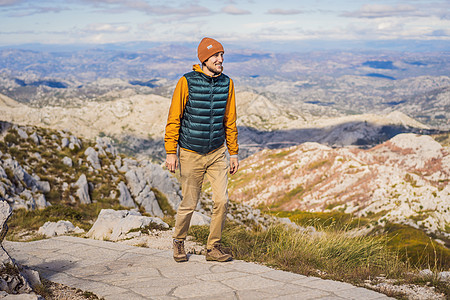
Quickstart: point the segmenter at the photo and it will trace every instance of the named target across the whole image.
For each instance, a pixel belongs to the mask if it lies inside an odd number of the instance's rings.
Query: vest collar
[[[203,68],[199,65],[201,64],[196,64],[194,65],[193,66],[193,70],[204,75],[206,78],[214,80],[220,77],[224,73],[221,73],[217,76],[213,76],[215,77],[206,74],[202,69]]]

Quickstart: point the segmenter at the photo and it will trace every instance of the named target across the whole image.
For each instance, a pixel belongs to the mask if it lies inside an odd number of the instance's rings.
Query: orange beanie
[[[199,60],[203,63],[205,61],[210,57],[215,54],[219,52],[224,52],[223,46],[217,41],[211,38],[206,37],[201,40],[201,41],[198,47],[198,56]]]

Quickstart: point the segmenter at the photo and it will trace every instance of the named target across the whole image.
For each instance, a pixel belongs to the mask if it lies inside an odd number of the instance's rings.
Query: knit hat
[[[206,37],[201,40],[201,41],[198,47],[198,56],[199,60],[203,63],[205,61],[210,57],[215,54],[219,52],[224,52],[223,46],[217,41],[211,38]]]

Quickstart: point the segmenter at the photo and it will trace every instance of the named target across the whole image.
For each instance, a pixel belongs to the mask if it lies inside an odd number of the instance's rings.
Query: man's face
[[[209,58],[204,63],[208,71],[212,73],[213,74],[208,74],[213,76],[221,74],[223,70],[223,66],[222,65],[224,58],[223,59],[224,53],[225,52],[219,52],[213,55]]]

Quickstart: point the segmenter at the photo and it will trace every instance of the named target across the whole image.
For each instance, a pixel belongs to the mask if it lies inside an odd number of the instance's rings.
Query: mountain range
[[[376,216],[376,222],[398,222],[426,229],[431,232],[447,232],[450,221],[449,209],[450,205],[450,150],[448,146],[444,147],[430,136],[411,134],[398,134],[389,140],[369,149],[360,149],[352,147],[333,148],[317,143],[310,142],[295,146],[274,150],[265,149],[241,161],[240,172],[230,179],[230,196],[232,200],[249,204],[256,207],[290,211],[294,210],[322,212],[340,211],[359,217],[367,217]]]
[[[263,96],[270,103],[279,107],[287,114],[299,114],[307,122],[316,117],[337,117],[358,114],[387,114],[394,111],[399,111],[435,129],[449,130],[450,108],[450,54],[446,52],[432,53],[418,52],[414,53],[387,51],[374,52],[362,51],[321,51],[298,53],[280,53],[243,49],[232,49],[225,54],[225,72],[234,79],[238,92],[260,100]],[[104,102],[141,95],[158,95],[169,99],[178,78],[191,69],[196,57],[195,48],[177,45],[158,45],[145,50],[131,51],[101,48],[58,52],[5,49],[0,50],[0,93],[20,102],[34,107],[55,106],[71,107],[84,105],[85,101]],[[266,130],[274,125],[264,124],[256,130]],[[238,104],[248,99],[238,97]]]

